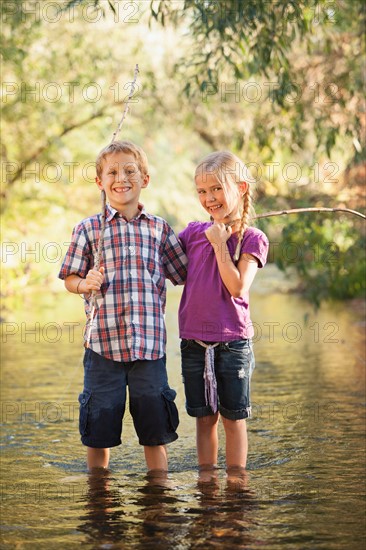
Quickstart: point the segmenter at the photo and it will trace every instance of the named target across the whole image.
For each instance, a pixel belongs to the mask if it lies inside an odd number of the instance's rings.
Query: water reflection
[[[70,342],[68,329],[59,341],[39,340],[34,332],[23,337],[21,331],[5,338],[2,351],[2,415],[0,424],[5,448],[2,453],[2,548],[72,548],[80,544],[85,548],[175,548],[179,550],[202,548],[253,548],[260,545],[269,550],[313,548],[317,550],[362,548],[364,544],[364,510],[362,503],[365,456],[365,421],[364,417],[365,369],[364,359],[365,337],[362,313],[347,305],[325,305],[316,313],[310,311],[306,325],[302,319],[308,307],[297,296],[255,295],[253,299],[253,315],[262,332],[256,344],[257,369],[252,383],[253,417],[248,424],[249,437],[248,478],[240,472],[225,473],[225,453],[219,454],[218,469],[212,472],[196,472],[194,421],[185,413],[183,388],[181,380],[178,332],[175,328],[179,289],[173,289],[168,300],[168,367],[171,384],[178,391],[177,402],[180,413],[179,439],[169,449],[171,472],[166,476],[146,476],[143,455],[135,436],[132,419],[124,422],[123,445],[112,452],[111,471],[89,476],[85,475],[85,450],[79,442],[77,393],[82,385],[83,372],[80,361],[80,341]],[[72,295],[45,304],[44,294],[35,297],[25,312],[14,310],[11,321],[46,324],[57,318],[68,326],[82,318]],[[288,323],[298,329],[299,340],[293,341],[292,332],[287,333]]]
[[[87,542],[92,543],[94,548],[103,548],[114,547],[109,545],[122,540],[126,531],[126,525],[124,520],[126,515],[122,508],[122,504],[119,492],[113,486],[113,478],[111,472],[108,470],[96,468],[88,475],[87,482],[87,493],[81,498],[81,502],[85,504],[85,514],[80,516],[81,523],[78,527],[79,530],[87,535]]]
[[[258,506],[254,492],[249,485],[249,479],[247,471],[242,468],[233,468],[220,478],[217,471],[211,474],[211,479],[209,479],[209,472],[200,472],[198,478],[199,500],[200,507],[194,523],[191,535],[191,544],[196,548],[246,548],[255,542],[255,536],[251,529],[255,523],[255,511]]]
[[[217,469],[187,474],[196,477],[195,482],[182,487],[178,479],[174,480],[170,474],[159,472],[130,480],[124,487],[109,470],[95,469],[87,478],[88,489],[81,500],[84,508],[78,530],[87,536],[85,543],[91,544],[91,548],[123,548],[154,549],[159,546],[186,548],[243,548],[255,541],[251,528],[256,522],[255,512],[258,507],[254,491],[249,487],[247,472],[240,469],[226,473]]]

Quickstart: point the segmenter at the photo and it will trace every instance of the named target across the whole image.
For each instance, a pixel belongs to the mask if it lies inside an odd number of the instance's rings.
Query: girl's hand
[[[98,271],[94,269],[91,269],[88,273],[85,279],[85,286],[88,292],[92,292],[94,290],[98,291],[100,288],[104,280],[104,267],[101,267]]]
[[[232,233],[232,227],[226,227],[224,223],[215,223],[208,228],[205,232],[206,237],[212,245],[216,245],[221,246],[219,245],[225,244],[230,237]]]

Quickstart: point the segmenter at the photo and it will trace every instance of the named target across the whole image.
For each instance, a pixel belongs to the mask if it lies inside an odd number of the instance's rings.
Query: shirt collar
[[[109,204],[107,204],[106,207],[106,221],[108,222],[112,220],[116,215],[119,215],[118,211]],[[143,216],[150,219],[152,218],[152,216],[146,212],[144,205],[142,203],[138,203],[138,205],[139,213],[132,219],[138,219]]]

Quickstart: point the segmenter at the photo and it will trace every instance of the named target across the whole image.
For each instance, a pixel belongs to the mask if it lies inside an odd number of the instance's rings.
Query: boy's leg
[[[79,396],[80,409],[79,422],[79,428],[82,442],[87,448],[87,466],[89,470],[96,468],[108,468],[110,453],[110,448],[121,444],[122,419],[124,414],[126,397],[126,372],[123,364],[103,357],[95,353],[90,349],[86,349],[84,359],[84,390]]]
[[[239,467],[246,468],[248,445],[246,423],[245,419],[236,420],[232,420],[222,417],[226,438],[226,464],[228,469],[235,467]]]
[[[95,468],[108,468],[109,462],[110,452],[110,448],[97,448],[87,447],[87,464],[88,470]]]
[[[219,413],[215,413],[217,414],[196,418],[196,437],[197,449],[198,463],[200,467],[211,467],[217,465],[218,447],[218,429]]]
[[[167,452],[165,445],[158,445],[156,446],[144,446],[144,451],[147,467],[149,471],[154,470],[158,470],[167,471],[168,467]]]
[[[167,453],[165,444],[175,441],[178,437],[176,430],[179,423],[178,411],[174,402],[177,393],[169,387],[167,377],[165,356],[157,360],[137,360],[132,363],[128,373],[128,382],[130,402],[130,410],[134,423],[135,429],[139,439],[139,443],[144,446],[145,457],[148,470],[167,470]]]

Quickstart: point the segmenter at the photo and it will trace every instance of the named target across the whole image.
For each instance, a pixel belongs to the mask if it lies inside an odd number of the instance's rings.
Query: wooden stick
[[[100,235],[98,243],[98,247],[97,252],[95,258],[94,269],[99,270],[105,231],[106,203],[106,194],[103,189],[101,192],[101,201],[102,205],[101,210],[101,226]],[[89,317],[89,323],[87,336],[86,343],[86,348],[88,348],[90,343],[91,334],[93,327],[93,322],[97,304],[96,299],[97,291],[93,290],[91,298],[91,311]]]
[[[289,214],[293,214],[309,212],[343,212],[352,214],[362,218],[362,219],[366,219],[366,216],[359,212],[354,210],[343,208],[328,208],[324,207],[314,208],[309,207],[305,208],[301,208],[285,210],[277,211],[273,211],[257,215],[249,219],[254,220],[269,217]],[[240,243],[238,243],[234,256],[234,261],[237,261],[239,259],[240,249]],[[225,224],[227,229],[230,226],[236,225],[234,224],[241,220],[239,218]]]
[[[101,226],[97,252],[94,261],[94,269],[99,270],[103,247],[105,230],[106,204],[106,194],[104,190],[101,190]],[[132,84],[130,93],[125,106],[122,117],[118,125],[116,130],[113,134],[110,144],[114,142],[119,134],[126,116],[129,110],[129,104],[132,98],[135,88],[137,77],[139,70],[137,63],[135,67],[134,78]],[[97,291],[93,290],[91,298],[91,312],[89,316],[89,323],[85,347],[88,348],[90,344],[91,335],[93,327],[93,322],[97,305],[96,300]]]
[[[120,131],[125,118],[129,110],[129,104],[132,98],[135,88],[137,77],[137,76],[139,72],[138,64],[137,63],[135,67],[134,78],[132,84],[130,93],[126,103],[124,111],[121,119],[119,123],[117,128],[112,137],[111,143],[113,143],[118,135]]]
[[[250,219],[258,219],[275,216],[282,215],[299,213],[306,212],[343,212],[352,214],[362,218],[362,219],[366,219],[365,215],[357,211],[345,208],[330,208],[321,207],[317,208],[298,208],[294,209],[277,211],[273,211],[262,214],[257,215]]]

